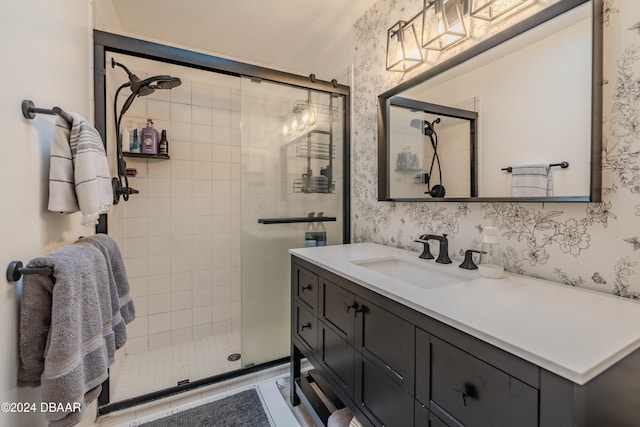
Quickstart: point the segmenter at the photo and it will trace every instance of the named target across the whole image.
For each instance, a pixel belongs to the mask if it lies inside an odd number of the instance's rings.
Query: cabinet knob
[[[302,331],[307,328],[311,328],[311,326],[312,326],[310,322],[307,323],[303,325],[301,325],[301,331]]]
[[[312,285],[310,284],[306,284],[308,285],[302,286],[301,291],[304,292],[306,290],[310,290],[312,289]]]

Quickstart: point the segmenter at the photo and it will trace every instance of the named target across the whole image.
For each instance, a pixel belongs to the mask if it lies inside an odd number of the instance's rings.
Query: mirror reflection
[[[587,200],[591,197],[592,149],[592,25],[591,2],[587,2],[431,78],[402,91],[395,92],[385,100],[387,104],[387,199],[425,199],[506,198],[510,199],[577,198]],[[467,113],[464,118],[442,114],[448,110]],[[477,117],[477,130],[471,118],[474,113]],[[425,123],[430,123],[426,134]]]
[[[394,131],[395,143],[391,145],[390,159],[396,159],[391,172],[390,188],[393,195],[398,198],[411,198],[430,197],[434,198],[455,197],[470,197],[475,195],[473,166],[477,114],[472,103],[467,110],[436,105],[398,97],[393,97],[391,101],[389,120]]]

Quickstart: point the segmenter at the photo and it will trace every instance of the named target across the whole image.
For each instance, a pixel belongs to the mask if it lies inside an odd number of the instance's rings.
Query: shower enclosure
[[[290,355],[289,248],[305,246],[305,231],[325,231],[327,244],[340,244],[348,240],[348,158],[348,87],[252,66],[96,31],[96,126],[105,138],[113,176],[117,175],[114,99],[117,89],[129,80],[121,67],[111,68],[112,60],[125,66],[140,79],[167,74],[181,79],[182,85],[135,98],[121,120],[121,141],[129,185],[140,192],[117,204],[101,222],[97,231],[107,232],[119,243],[124,256],[138,317],[128,326],[128,343],[118,355],[100,402],[101,414],[282,362]],[[135,128],[139,134],[150,118],[158,132],[165,129],[169,144],[169,156],[128,152]],[[131,96],[130,90],[122,90],[116,103],[119,107]]]

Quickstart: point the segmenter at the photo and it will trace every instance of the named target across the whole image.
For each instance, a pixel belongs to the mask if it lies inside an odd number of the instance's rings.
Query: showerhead
[[[180,78],[167,76],[165,76],[170,78],[167,80],[160,80],[155,86],[159,89],[172,89],[181,85],[181,83],[182,83]]]
[[[440,118],[436,118],[431,124],[428,120],[424,120],[424,125],[423,134],[427,136],[432,136],[435,132],[433,125],[440,122]]]
[[[422,134],[426,136],[432,136],[435,132],[433,125],[437,123],[440,123],[441,119],[437,117],[432,123],[427,120],[417,119],[411,119],[410,126],[421,130]]]
[[[149,95],[155,91],[155,89],[171,89],[181,85],[181,79],[167,75],[160,75],[147,78],[142,80],[134,74],[123,64],[116,62],[114,58],[112,58],[112,67],[113,69],[116,65],[122,68],[126,71],[129,78],[129,85],[133,94],[140,96],[145,96]]]
[[[420,119],[412,119],[410,123],[410,126],[418,129],[421,130],[424,128],[424,121]]]
[[[128,110],[136,96],[147,96],[155,92],[156,89],[171,89],[181,85],[181,79],[167,75],[160,75],[147,78],[142,80],[134,74],[124,65],[116,61],[113,57],[111,63],[113,69],[116,65],[124,69],[128,76],[129,82],[124,84],[121,88],[129,86],[132,92],[128,99],[125,102],[121,111],[121,116]]]

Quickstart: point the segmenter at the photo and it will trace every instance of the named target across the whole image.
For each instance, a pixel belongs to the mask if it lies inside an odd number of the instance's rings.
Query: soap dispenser
[[[153,126],[153,122],[151,119],[147,119],[147,127],[143,128],[141,134],[141,152],[147,154],[158,154],[158,148],[159,136],[157,130]]]
[[[482,240],[480,257],[478,267],[479,274],[484,277],[491,278],[502,278],[504,275],[503,256],[498,237],[498,231],[496,227],[484,227]]]

